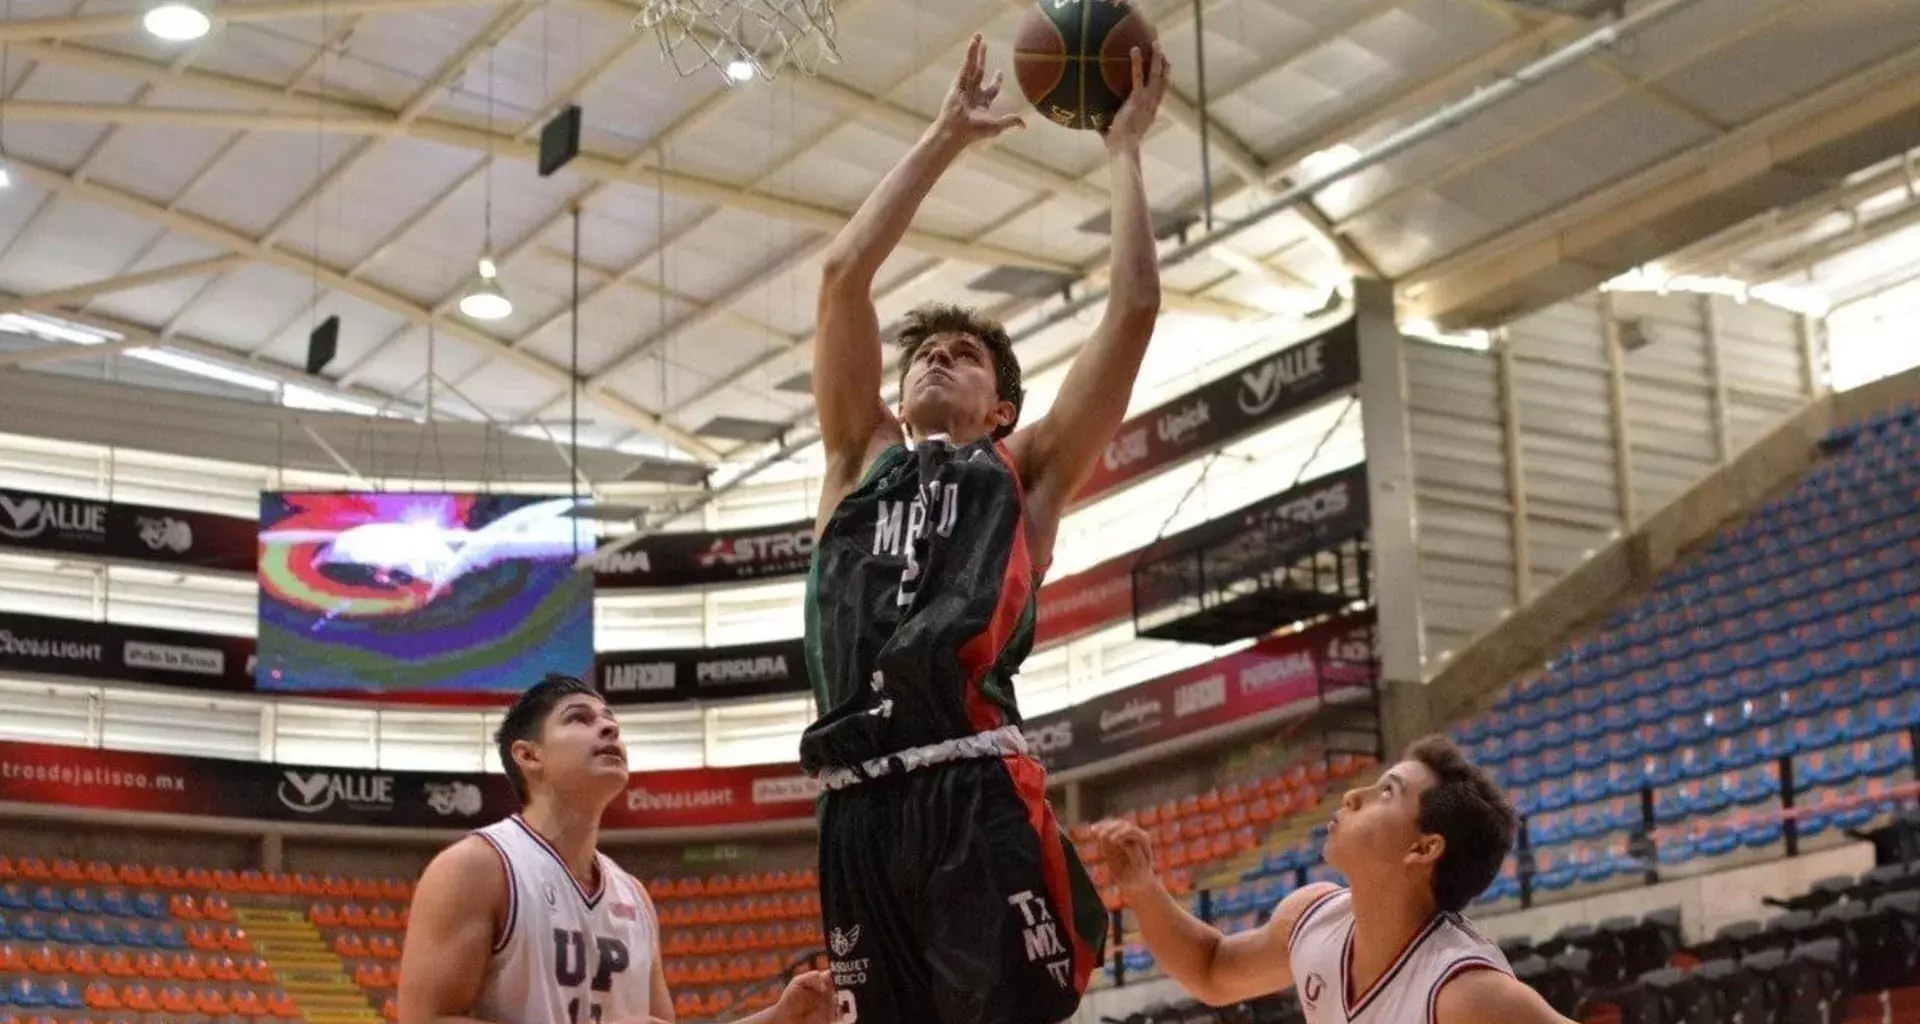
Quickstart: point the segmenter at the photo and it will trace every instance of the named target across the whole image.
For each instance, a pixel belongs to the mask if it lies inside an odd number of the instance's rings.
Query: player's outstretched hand
[[[828,971],[816,970],[799,974],[786,986],[775,1009],[775,1018],[782,1024],[831,1024],[835,1016],[836,1001],[831,975]]]
[[[1152,839],[1139,825],[1120,819],[1109,819],[1095,824],[1091,830],[1116,883],[1124,890],[1131,891],[1154,883]]]
[[[1015,114],[996,114],[992,108],[999,95],[1003,81],[1003,72],[996,71],[990,80],[985,77],[986,47],[982,34],[976,33],[970,41],[964,61],[942,103],[938,126],[959,141],[967,144],[995,137],[1010,129],[1024,129],[1025,121]]]
[[[1170,82],[1170,62],[1157,41],[1152,47],[1150,54],[1143,54],[1137,46],[1130,51],[1132,84],[1131,92],[1111,122],[1101,134],[1109,150],[1114,151],[1124,147],[1136,147],[1154,123]]]

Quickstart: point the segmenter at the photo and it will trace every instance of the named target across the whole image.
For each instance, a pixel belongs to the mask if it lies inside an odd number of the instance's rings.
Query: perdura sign
[[[611,704],[666,703],[697,699],[718,699],[804,692],[808,686],[802,641],[797,639],[767,643],[698,649],[603,652],[596,657],[596,686]]]

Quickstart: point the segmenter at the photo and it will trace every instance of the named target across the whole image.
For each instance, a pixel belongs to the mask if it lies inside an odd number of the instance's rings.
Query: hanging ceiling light
[[[204,36],[211,30],[211,19],[196,7],[188,3],[170,2],[150,8],[143,17],[143,25],[149,33],[161,39],[177,42],[196,40]]]
[[[511,315],[513,310],[512,304],[497,281],[497,267],[490,258],[482,257],[477,264],[478,279],[459,300],[459,309],[465,315],[476,320],[499,320]]]
[[[11,176],[5,164],[0,161],[0,190],[11,189],[13,182]]]
[[[477,320],[499,320],[511,315],[514,307],[497,281],[498,268],[489,255],[481,255],[477,265],[478,279],[460,299],[458,307],[464,315]],[[494,57],[497,46],[488,50],[487,81],[487,131],[488,147],[485,165],[484,253],[491,253],[493,244],[492,227],[492,188],[494,164],[493,139],[493,109]]]

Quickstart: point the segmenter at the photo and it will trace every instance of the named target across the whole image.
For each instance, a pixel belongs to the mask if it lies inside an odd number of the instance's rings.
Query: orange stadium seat
[[[252,943],[243,930],[228,925],[220,935],[220,949],[230,953],[238,953],[251,954],[253,950]]]
[[[223,868],[215,871],[212,877],[213,887],[220,892],[238,892],[243,890],[239,874],[231,869]]]
[[[0,854],[0,881],[6,881],[18,878],[18,870],[12,859]]]
[[[212,959],[206,966],[206,976],[211,980],[230,984],[239,982],[242,974],[237,963],[230,956],[221,956]]]
[[[184,875],[178,868],[171,865],[162,865],[155,868],[149,879],[143,880],[140,876],[145,875],[144,869],[131,865],[122,875],[122,882],[129,885],[145,885],[149,882],[162,888],[177,889],[184,887],[185,883]]]
[[[216,1017],[226,1016],[230,1011],[227,1001],[219,990],[212,988],[201,988],[196,992],[193,1003],[194,1009],[201,1013]]]
[[[242,962],[242,973],[246,982],[255,985],[270,985],[276,980],[271,965],[257,956],[248,958]]]
[[[397,1021],[399,1017],[397,1009],[397,1001],[393,998],[389,997],[384,1001],[381,1012],[384,1020],[391,1021]]]
[[[211,891],[214,887],[213,874],[205,868],[199,867],[188,867],[182,874],[182,888],[190,889],[196,891]]]
[[[65,967],[59,949],[50,945],[42,945],[27,953],[27,969],[33,972],[47,974],[64,974]]]
[[[317,901],[309,905],[307,915],[309,920],[318,927],[324,929],[335,929],[342,925],[339,910],[330,903],[323,901]]]
[[[319,879],[312,874],[303,872],[293,876],[293,888],[296,895],[311,898],[323,895],[323,888]]]
[[[122,989],[121,998],[125,1009],[137,1013],[157,1013],[161,1008],[149,985],[135,983]]]
[[[63,959],[67,973],[83,977],[89,977],[101,973],[100,966],[92,950],[86,947],[69,948]]]
[[[24,957],[12,943],[0,943],[0,974],[15,974],[24,971],[26,967],[26,962]]]
[[[350,894],[353,899],[365,902],[377,901],[382,898],[382,890],[380,881],[370,877],[357,877],[349,880]]]
[[[115,1011],[122,1009],[123,1003],[111,985],[104,981],[96,981],[89,984],[83,992],[83,1002],[91,1010]]]
[[[199,957],[190,953],[176,955],[171,964],[173,977],[183,981],[200,982],[208,979],[210,975],[206,963]]]
[[[58,881],[70,884],[80,884],[86,881],[85,869],[77,861],[67,858],[63,858],[56,861],[52,868],[54,879]]]
[[[183,986],[171,985],[162,988],[158,994],[158,1001],[161,1010],[174,1014],[187,1014],[195,1011],[194,1001],[190,993]]]
[[[244,989],[232,996],[229,1001],[229,1011],[234,1015],[251,1018],[267,1016],[266,1007],[256,990]]]
[[[116,871],[112,865],[102,860],[95,860],[88,863],[85,868],[86,880],[100,885],[112,885],[118,881]]]
[[[22,881],[39,882],[50,881],[53,877],[51,870],[43,859],[35,857],[24,857],[17,864],[18,875]]]
[[[296,1019],[301,1016],[297,1003],[285,992],[277,990],[268,995],[266,1002],[268,1015],[275,1018],[288,1020]]]
[[[353,974],[353,979],[355,983],[364,989],[378,989],[386,987],[387,978],[385,972],[377,965],[367,961],[360,961],[355,968]]]
[[[367,947],[363,939],[357,933],[342,933],[336,937],[333,943],[333,948],[336,954],[344,958],[366,958],[369,954]]]
[[[355,929],[365,929],[371,926],[367,910],[358,904],[350,902],[341,907],[339,917],[342,926]]]
[[[344,901],[352,898],[351,887],[345,879],[334,875],[328,875],[323,877],[321,884],[322,894],[337,900]]]
[[[170,914],[175,918],[183,921],[194,922],[204,920],[204,915],[196,905],[192,896],[183,892],[178,892],[170,897],[168,904]]]
[[[384,930],[398,930],[404,927],[398,914],[389,906],[383,903],[375,906],[369,915],[369,923],[374,928]]]
[[[370,955],[379,959],[398,960],[401,952],[399,944],[391,935],[374,935],[368,942],[368,950]]]
[[[381,880],[379,898],[395,902],[407,902],[411,899],[413,887],[411,882],[402,878],[389,877]]]
[[[112,957],[125,955],[117,951],[109,956],[109,961],[105,966],[105,973],[113,977],[127,977],[136,976],[150,980],[162,981],[175,979],[178,975],[174,963],[158,952],[145,952],[124,965],[113,963]]]
[[[210,920],[222,923],[231,923],[234,919],[233,911],[229,902],[222,894],[212,894],[203,899],[200,905],[203,914]]]

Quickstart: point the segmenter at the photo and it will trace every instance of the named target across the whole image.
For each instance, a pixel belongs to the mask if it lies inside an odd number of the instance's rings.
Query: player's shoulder
[[[505,892],[509,883],[510,867],[503,852],[497,844],[478,833],[470,833],[441,850],[430,860],[416,886],[415,900],[443,898],[455,901],[490,900]]]
[[[1308,884],[1293,891],[1283,898],[1275,909],[1272,920],[1290,946],[1305,926],[1320,918],[1328,907],[1336,903],[1338,898],[1347,892],[1345,887],[1326,882]]]

